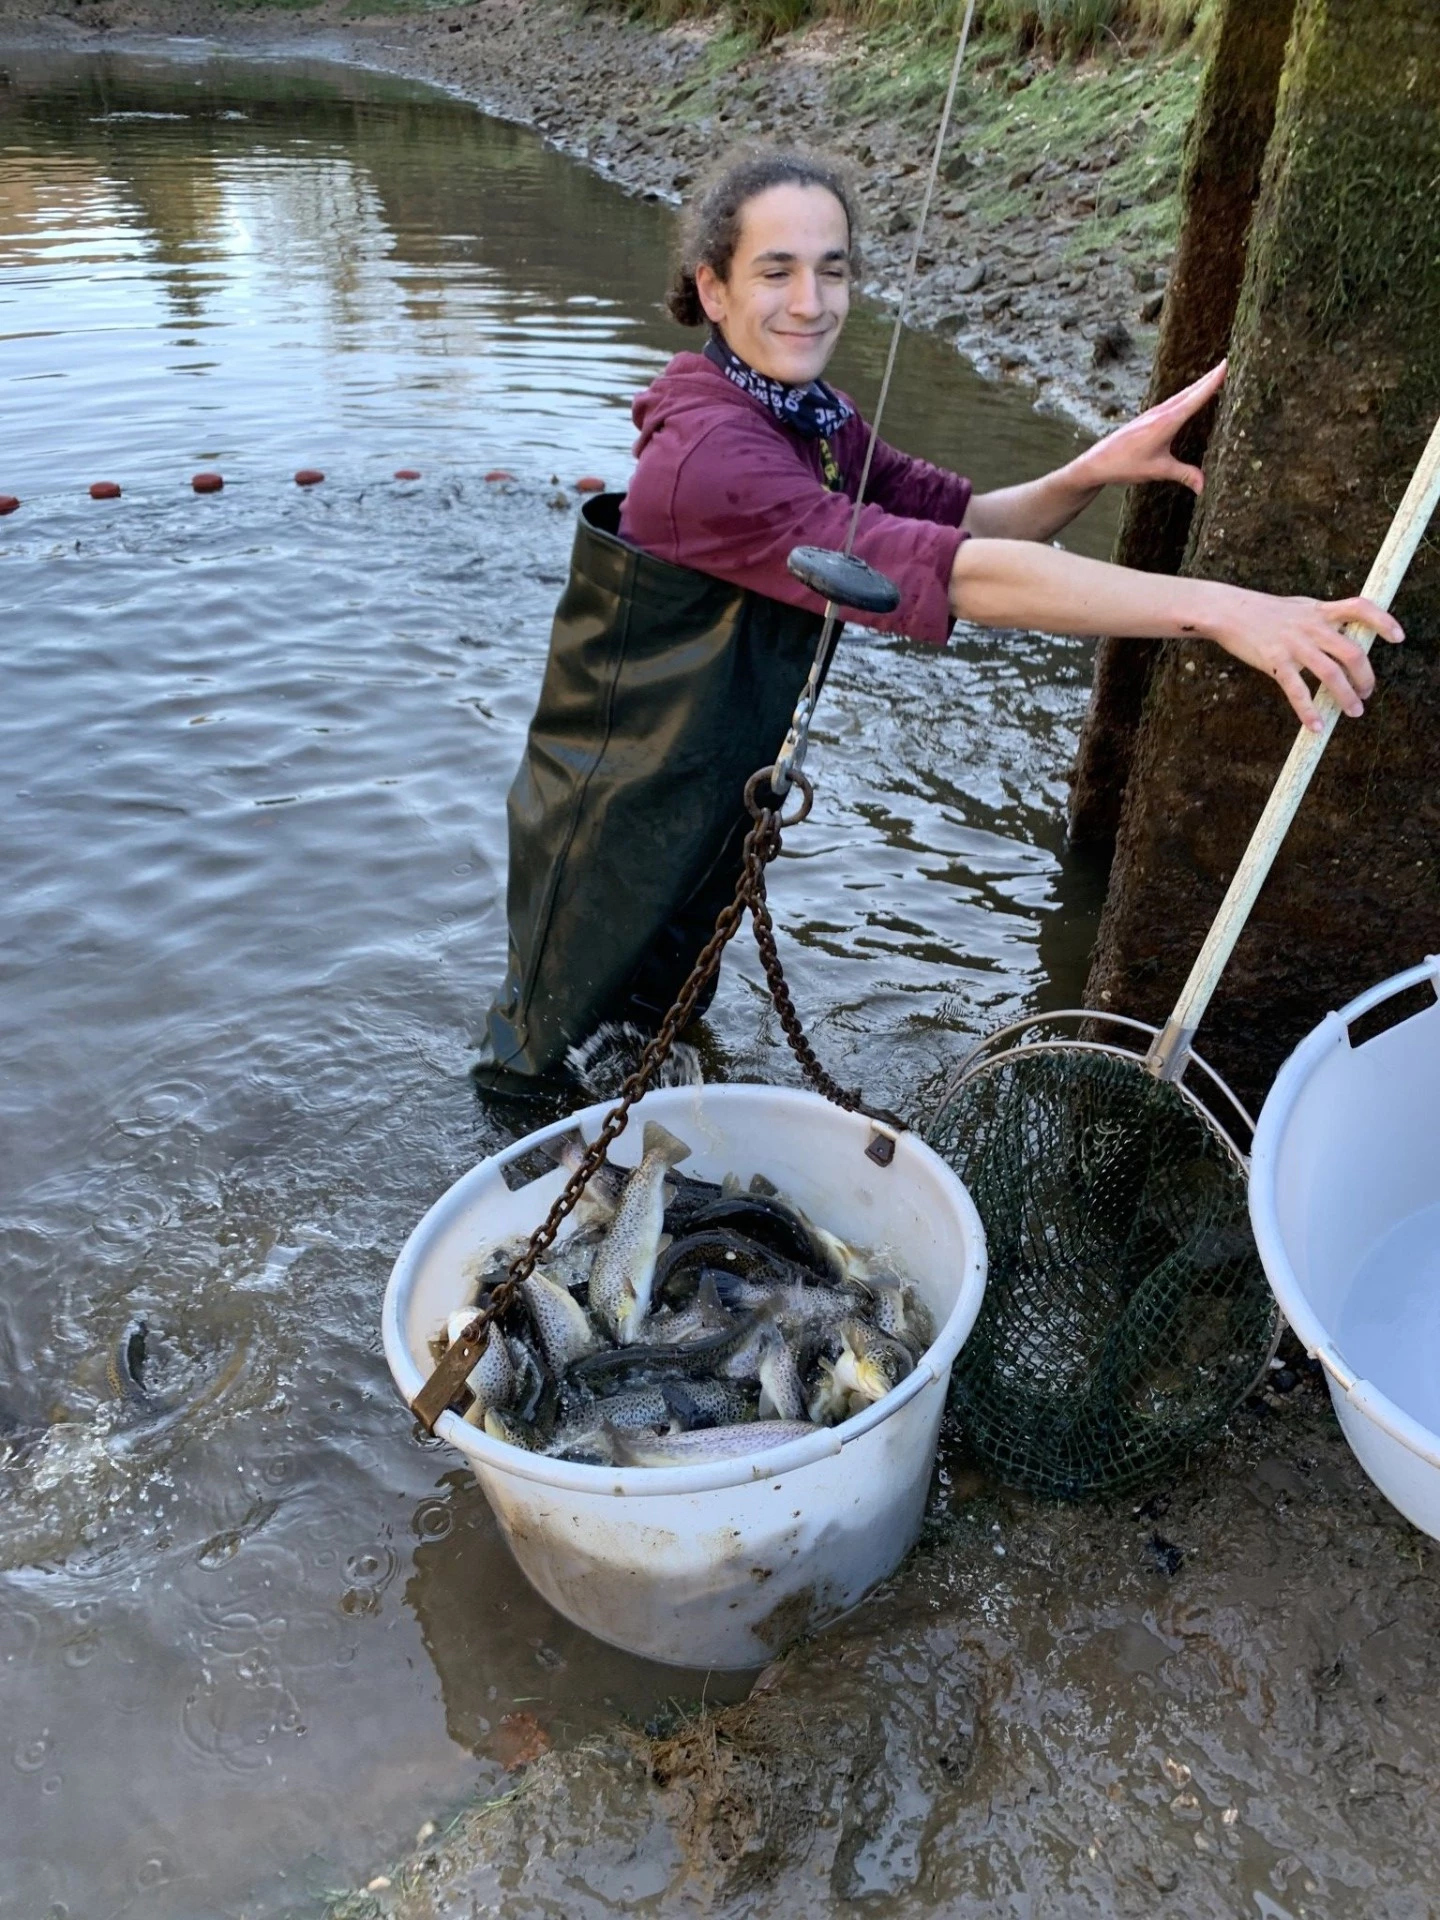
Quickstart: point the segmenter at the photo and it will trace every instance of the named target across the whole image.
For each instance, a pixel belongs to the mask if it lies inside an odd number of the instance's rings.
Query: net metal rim
[[[957,1360],[951,1399],[977,1458],[1007,1483],[1059,1500],[1125,1495],[1163,1480],[1216,1440],[1233,1413],[1267,1378],[1286,1322],[1260,1268],[1214,1296],[1233,1329],[1220,1348],[1198,1350],[1178,1388],[1170,1385],[1171,1362],[1143,1359],[1133,1385],[1166,1396],[1167,1437],[1129,1393],[1106,1404],[1101,1397],[1102,1374],[1067,1379],[1080,1337],[1117,1354],[1132,1337],[1131,1311],[1150,1313],[1141,1288],[1111,1309],[1076,1293],[1063,1242],[1049,1242],[1049,1230],[1066,1211],[1042,1213],[1047,1245],[1059,1245],[1059,1264],[1045,1251],[1037,1268],[1033,1247],[1010,1246],[1004,1220],[993,1221],[975,1189],[984,1222],[1002,1233],[992,1258],[992,1278],[1003,1283],[982,1309],[977,1334],[990,1317],[989,1337]],[[1089,1007],[1028,1014],[984,1035],[949,1072],[924,1134],[967,1184],[978,1177],[990,1206],[1007,1207],[1005,1157],[1004,1135],[970,1135],[985,1159],[972,1169],[963,1131],[947,1143],[947,1128],[975,1126],[992,1101],[1029,1100],[1023,1088],[1054,1073],[1057,1086],[1095,1084],[1117,1075],[1145,1111],[1150,1094],[1176,1097],[1169,1111],[1201,1141],[1217,1176],[1230,1185],[1237,1219],[1243,1217],[1255,1121],[1210,1063],[1185,1050],[1178,1073],[1165,1072],[1157,1060],[1162,1029],[1126,1015]],[[1031,1378],[1011,1381],[1015,1356],[1024,1353]],[[1155,1255],[1157,1275],[1180,1250]],[[1194,1066],[1193,1085],[1182,1078]]]
[[[1149,1060],[1162,1029],[1132,1017],[1093,1009],[1063,1009],[1029,1015],[995,1029],[980,1039],[955,1069],[935,1105],[942,1112],[967,1082],[1021,1056],[1034,1057],[1052,1053],[1091,1053],[1115,1059],[1144,1071],[1158,1081],[1160,1076]],[[1249,1148],[1257,1122],[1217,1070],[1191,1049],[1179,1074],[1169,1081],[1231,1155],[1241,1173],[1249,1175]],[[1067,1021],[1089,1024],[1109,1024],[1146,1037],[1146,1049],[1114,1042],[1064,1037],[1026,1040],[1019,1037],[1037,1028]],[[1232,1118],[1223,1121],[1196,1089],[1186,1083],[1184,1076],[1193,1065],[1223,1098]],[[1237,1118],[1246,1146],[1240,1146],[1232,1129]]]

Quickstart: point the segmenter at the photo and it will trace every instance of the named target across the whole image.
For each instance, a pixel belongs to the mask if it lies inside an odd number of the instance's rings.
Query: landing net
[[[1266,1369],[1278,1336],[1279,1318],[1249,1230],[1244,1157],[1192,1092],[1158,1080],[1120,1048],[1048,1042],[1015,1047],[960,1071],[924,1133],[972,1192],[987,1235],[990,1273],[982,1313],[955,1366],[953,1404],[974,1456],[1010,1484],[1066,1500],[1151,1486],[1215,1436]]]

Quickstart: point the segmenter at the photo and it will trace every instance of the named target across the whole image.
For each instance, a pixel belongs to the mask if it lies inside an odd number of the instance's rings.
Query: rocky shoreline
[[[472,0],[460,6],[362,17],[357,0],[324,0],[296,11],[240,10],[209,0],[81,0],[62,11],[50,0],[5,0],[0,31],[69,48],[96,47],[139,32],[206,36],[237,52],[323,56],[429,82],[506,119],[535,127],[550,142],[633,192],[674,204],[714,153],[738,139],[761,137],[825,146],[843,154],[860,174],[866,294],[893,310],[907,265],[943,95],[946,50],[932,48],[920,61],[888,42],[828,23],[757,48],[712,19],[658,28],[567,0]],[[1180,147],[1199,69],[1198,56],[1129,55],[1079,68],[1058,68],[974,47],[922,252],[909,320],[947,337],[982,374],[1028,385],[1040,406],[1096,431],[1139,407],[1146,388],[1173,236]]]

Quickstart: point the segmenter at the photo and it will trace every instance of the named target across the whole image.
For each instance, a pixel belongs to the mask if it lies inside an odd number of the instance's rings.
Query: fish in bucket
[[[631,1341],[608,1340],[601,1324],[569,1370],[595,1389],[591,1410],[615,1399],[626,1427],[602,1415],[559,1453],[501,1437],[508,1423],[442,1408],[433,1430],[469,1460],[522,1570],[552,1606],[597,1637],[646,1657],[689,1667],[741,1668],[762,1664],[791,1639],[846,1612],[900,1563],[921,1525],[952,1363],[979,1312],[985,1277],[984,1233],[964,1185],[928,1146],[807,1091],[752,1084],[658,1089],[641,1098],[613,1156],[628,1192],[644,1179],[646,1126],[690,1148],[669,1205],[680,1201],[668,1272],[677,1306],[655,1293]],[[562,1166],[512,1188],[518,1166],[581,1135],[594,1142],[608,1113],[601,1104],[525,1137],[462,1176],[419,1223],[395,1264],[384,1303],[385,1352],[402,1399],[414,1405],[432,1368],[432,1340],[476,1299],[477,1256],[526,1240],[568,1183]],[[852,1255],[857,1275],[847,1285],[763,1246],[750,1274],[735,1273],[748,1236],[683,1213],[708,1186],[712,1211],[757,1223],[799,1216]],[[690,1372],[683,1346],[714,1346],[716,1330],[698,1324],[702,1289],[753,1341],[729,1379],[718,1363]],[[795,1407],[765,1349],[775,1340],[802,1361],[809,1341],[811,1385],[827,1388],[824,1405]],[[697,1308],[669,1375],[645,1331]],[[553,1245],[559,1275],[585,1265],[566,1252],[597,1228],[572,1213]],[[660,1381],[655,1426],[645,1427],[631,1408]],[[698,1266],[682,1257],[686,1241],[709,1243]],[[768,1284],[775,1298],[767,1313],[752,1303]],[[727,1405],[693,1411],[708,1392]],[[876,1311],[896,1333],[874,1327]]]

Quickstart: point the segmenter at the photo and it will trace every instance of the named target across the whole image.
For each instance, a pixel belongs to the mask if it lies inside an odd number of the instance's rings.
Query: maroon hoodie
[[[621,514],[621,538],[662,560],[691,568],[783,602],[821,611],[824,603],[787,572],[786,556],[796,545],[843,548],[870,432],[856,412],[830,442],[843,478],[844,492],[825,490],[818,442],[785,427],[703,355],[680,353],[634,403],[637,468]],[[967,480],[898,451],[878,441],[853,550],[899,586],[902,600],[895,614],[865,617],[866,625],[943,645],[951,628],[947,589],[972,488]]]

